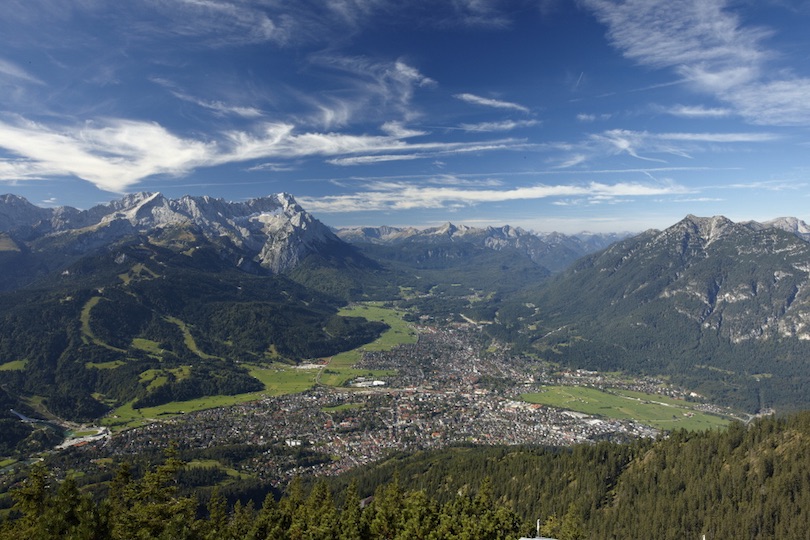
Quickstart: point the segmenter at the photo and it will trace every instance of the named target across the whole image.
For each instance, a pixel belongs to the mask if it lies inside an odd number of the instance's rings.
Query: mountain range
[[[416,244],[435,245],[449,243],[465,243],[497,251],[510,250],[526,256],[535,263],[542,266],[552,272],[557,272],[566,268],[577,259],[585,255],[605,248],[631,233],[618,233],[598,234],[585,232],[575,235],[567,235],[555,232],[547,233],[536,233],[509,226],[479,228],[462,225],[455,225],[449,222],[439,227],[419,229],[413,227],[401,228],[384,226],[374,227],[345,228],[336,231],[338,237],[350,243],[361,245],[383,245],[403,247]]]
[[[377,337],[385,325],[337,313],[349,300],[384,300],[408,311],[410,317],[483,321],[485,333],[517,350],[563,366],[634,372],[665,377],[710,398],[748,410],[804,408],[810,401],[805,389],[810,381],[810,226],[795,218],[735,223],[723,217],[689,217],[664,230],[650,230],[634,236],[537,234],[508,226],[480,228],[449,224],[427,229],[373,227],[332,231],[304,210],[289,194],[278,194],[242,202],[200,197],[167,198],[142,192],[90,209],[40,208],[15,195],[0,196],[0,345],[5,400],[38,398],[57,416],[88,420],[123,402],[143,406],[207,395],[245,392],[262,386],[239,363],[296,362],[352,349]],[[165,384],[150,384],[158,376]]]
[[[721,216],[702,218],[691,215],[663,231],[652,230],[616,243],[600,252],[585,257],[544,286],[520,293],[521,302],[531,302],[535,310],[523,323],[537,326],[533,346],[548,358],[587,369],[619,369],[667,376],[699,392],[751,410],[769,407],[801,408],[810,403],[806,388],[810,378],[810,244],[805,239],[806,224],[789,218],[761,224],[753,222],[735,223]]]

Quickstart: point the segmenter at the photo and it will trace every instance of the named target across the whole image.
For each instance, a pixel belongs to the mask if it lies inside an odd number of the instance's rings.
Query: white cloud
[[[624,51],[624,55],[645,65],[657,67],[705,66],[713,71],[726,67],[756,66],[768,55],[760,49],[760,42],[769,34],[761,29],[741,28],[739,18],[725,10],[727,2],[723,0],[629,0],[621,2],[610,0],[583,0],[584,4],[592,9],[600,20],[608,26],[608,36],[616,47]]]
[[[588,158],[584,155],[580,154],[575,155],[571,156],[567,159],[561,163],[555,166],[555,168],[570,168],[585,162]]]
[[[611,155],[626,154],[641,160],[661,162],[666,162],[662,159],[650,157],[650,154],[668,154],[690,158],[692,152],[705,151],[705,147],[697,146],[701,143],[735,144],[746,143],[763,143],[777,141],[780,136],[765,132],[744,132],[712,133],[700,132],[690,133],[686,132],[678,133],[652,133],[644,131],[636,131],[620,129],[614,129],[598,134],[593,134],[589,137],[589,141],[580,147],[590,150],[591,154],[606,154]]]
[[[486,122],[474,124],[462,124],[459,126],[462,130],[470,132],[486,132],[509,131],[522,128],[537,126],[540,122],[536,120],[527,120],[523,121],[505,120],[506,121],[494,122]]]
[[[40,80],[15,64],[0,58],[0,75],[6,76],[15,79],[26,82],[41,85],[45,84]]]
[[[350,194],[319,197],[299,197],[300,202],[311,211],[327,213],[423,209],[438,209],[461,205],[466,206],[486,203],[566,197],[580,197],[597,199],[605,201],[623,197],[646,197],[689,193],[686,188],[673,184],[661,184],[657,185],[626,182],[607,184],[594,182],[578,185],[538,185],[505,189],[467,189],[456,187],[439,187],[427,185],[414,185],[402,182],[379,182],[370,185],[368,190]]]
[[[423,136],[429,133],[419,130],[415,130],[407,128],[400,122],[391,121],[383,124],[381,128],[384,132],[393,137],[398,138],[407,138]]]
[[[608,36],[612,43],[628,57],[643,65],[674,70],[693,85],[696,90],[709,93],[728,104],[733,110],[754,124],[767,125],[810,125],[810,80],[771,68],[769,64],[780,56],[765,48],[763,41],[774,32],[761,27],[745,26],[737,15],[730,11],[730,3],[726,0],[630,0],[619,2],[612,0],[582,0],[608,28]],[[684,108],[681,112],[685,117],[690,111]]]
[[[327,89],[316,96],[305,94],[300,95],[300,99],[318,111],[316,122],[326,129],[365,119],[372,114],[397,115],[406,121],[418,116],[411,104],[415,90],[419,88],[430,88],[436,86],[436,81],[424,75],[416,68],[401,60],[391,61],[378,61],[363,57],[357,57],[333,55],[315,55],[310,58],[311,64],[325,70],[321,75],[325,77],[331,77]]]
[[[596,142],[601,146],[605,147],[609,154],[620,154],[625,153],[635,158],[648,161],[665,162],[664,160],[641,156],[639,152],[650,148],[648,143],[649,139],[649,135],[644,132],[637,132],[628,130],[615,129],[599,134],[592,135],[591,139]]]
[[[768,142],[778,140],[780,136],[770,133],[735,133],[662,133],[653,136],[662,140],[677,141],[708,142],[731,143]]]
[[[328,162],[335,165],[361,165],[384,162],[434,158],[456,154],[523,149],[534,146],[523,142],[508,139],[499,141],[489,141],[470,143],[434,143],[412,144],[399,147],[402,152],[395,154],[371,154],[330,159]],[[386,149],[382,147],[377,151],[382,151]]]
[[[749,119],[754,123],[762,125],[805,126],[810,125],[810,78],[792,78],[748,85],[722,96],[729,102],[734,105],[741,115]]]
[[[193,167],[206,162],[213,148],[210,144],[176,137],[157,124],[122,120],[111,120],[103,124],[90,124],[58,130],[23,120],[16,125],[0,121],[0,146],[22,158],[15,165],[28,170],[27,176],[73,175],[91,182],[101,189],[114,192],[122,192],[146,177],[158,174],[180,175],[189,172]],[[13,180],[13,171],[4,170],[2,179]]]
[[[216,140],[204,141],[179,137],[155,123],[116,119],[57,128],[19,119],[15,123],[0,121],[0,147],[17,157],[0,161],[0,180],[8,181],[70,175],[84,179],[106,191],[123,192],[148,177],[161,174],[184,175],[197,168],[257,160],[274,160],[264,167],[279,170],[280,162],[315,157],[329,157],[332,164],[345,165],[430,158],[443,155],[513,149],[526,147],[524,142],[512,139],[477,142],[436,142],[411,144],[393,135],[379,136],[310,132],[297,133],[294,125],[287,123],[262,123],[254,132],[231,131],[220,134]]]
[[[576,115],[576,119],[581,122],[593,122],[599,120],[603,121],[608,120],[614,115],[608,113],[598,114],[600,115],[584,113],[580,113]]]
[[[212,111],[218,115],[233,115],[250,119],[262,117],[264,114],[260,109],[253,107],[230,105],[224,103],[220,101],[208,101],[183,94],[175,91],[173,94],[180,99],[193,103],[201,107]]]
[[[729,116],[733,114],[733,110],[726,108],[713,108],[698,106],[676,105],[662,110],[666,113],[675,116],[689,118],[720,118]]]
[[[287,17],[279,16],[277,21],[272,20],[264,10],[246,3],[208,0],[173,0],[149,2],[167,16],[166,22],[172,33],[183,36],[198,38],[212,46],[225,46],[269,42],[284,44],[290,40],[293,34],[293,20]]]
[[[455,94],[454,97],[465,102],[477,105],[502,109],[507,109],[520,111],[526,113],[530,112],[528,108],[522,105],[516,103],[483,97],[469,93]]]

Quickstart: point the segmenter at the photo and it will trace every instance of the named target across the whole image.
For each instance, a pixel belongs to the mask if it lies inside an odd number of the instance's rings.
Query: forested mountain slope
[[[474,490],[488,481],[494,501],[516,512],[526,524],[541,519],[546,535],[558,538],[648,538],[654,540],[701,538],[804,539],[810,529],[810,462],[806,458],[810,449],[810,414],[802,413],[784,418],[762,418],[747,426],[736,422],[728,430],[691,433],[679,430],[666,439],[621,445],[607,443],[563,449],[550,449],[519,447],[463,448],[396,456],[373,467],[352,472],[329,483],[339,494],[352,482],[359,484],[361,496],[396,477],[402,490],[421,490],[443,502],[452,500],[456,494]],[[581,535],[571,536],[562,524],[567,520]]]
[[[203,512],[197,498],[177,489],[185,467],[174,451],[164,463],[137,475],[126,465],[120,467],[100,500],[82,492],[75,477],[58,482],[39,466],[14,492],[15,508],[11,520],[0,526],[0,538],[188,538],[350,540],[472,539],[503,540],[532,535],[539,518],[541,534],[564,540],[638,538],[677,540],[684,538],[732,538],[801,540],[810,528],[810,464],[810,415],[806,413],[784,418],[763,418],[747,426],[738,423],[726,430],[694,433],[676,432],[666,439],[622,445],[607,443],[563,449],[512,447],[467,447],[396,456],[379,464],[332,479],[309,482],[309,487],[294,479],[279,501],[270,493],[259,510],[240,501],[231,506],[216,492],[209,492]]]
[[[664,231],[650,231],[618,243],[605,250],[585,258],[545,286],[519,294],[515,303],[534,306],[520,325],[536,351],[548,359],[587,369],[618,370],[666,375],[694,390],[755,412],[761,408],[800,409],[810,405],[810,304],[810,243],[779,228],[734,223],[724,217],[702,218],[690,216]]]
[[[106,411],[108,406],[134,400],[137,407],[210,395],[243,393],[263,388],[237,362],[293,361],[335,354],[375,339],[385,325],[335,315],[343,301],[306,288],[281,275],[254,275],[238,269],[221,257],[216,246],[198,237],[182,252],[146,237],[136,237],[83,257],[39,287],[0,294],[0,364],[11,368],[4,371],[4,388],[17,397],[39,396],[50,411],[67,419],[93,419]],[[158,387],[142,374],[156,369],[166,381]]]

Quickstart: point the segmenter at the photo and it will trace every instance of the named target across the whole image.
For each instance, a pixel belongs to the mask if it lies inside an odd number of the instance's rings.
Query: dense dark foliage
[[[424,489],[440,501],[450,500],[457,492],[479,484],[482,478],[491,478],[494,500],[516,512],[525,521],[537,519],[557,532],[566,514],[580,522],[587,538],[643,538],[658,539],[705,538],[804,539],[810,529],[810,460],[810,412],[784,418],[762,418],[747,426],[737,422],[726,430],[692,433],[679,430],[661,441],[641,441],[624,446],[608,443],[564,449],[509,447],[480,448],[468,447],[394,457],[369,469],[358,470],[331,482],[338,492],[350,482],[356,482],[365,493],[396,473],[405,489]]]
[[[562,449],[518,447],[464,447],[392,457],[382,463],[330,480],[294,481],[281,499],[272,491],[259,510],[239,501],[230,505],[216,488],[200,510],[198,500],[179,491],[178,477],[186,486],[205,485],[222,480],[221,470],[185,468],[173,450],[162,465],[143,468],[123,466],[109,482],[107,493],[95,499],[71,480],[55,483],[42,466],[35,467],[28,479],[13,490],[14,507],[10,519],[0,530],[0,538],[213,538],[408,539],[513,538],[531,533],[538,518],[544,535],[565,540],[587,538],[647,538],[658,540],[689,538],[804,539],[810,526],[810,460],[810,412],[784,418],[762,418],[748,426],[738,423],[725,430],[694,433],[679,431],[664,439],[623,445],[608,443]],[[201,450],[197,457],[224,460],[241,459],[251,450],[246,447]],[[361,509],[360,501],[371,494],[370,504]]]
[[[181,254],[141,238],[134,238],[75,261],[61,274],[38,287],[0,294],[0,362],[24,361],[25,369],[5,371],[4,385],[18,394],[45,398],[43,403],[53,415],[84,422],[101,416],[113,405],[135,400],[136,408],[212,395],[234,394],[260,390],[264,386],[235,361],[263,362],[271,359],[298,360],[332,355],[374,340],[385,328],[385,324],[335,315],[344,301],[306,288],[281,275],[256,275],[243,272],[204,247]],[[140,379],[144,371],[158,369],[167,382],[159,386]],[[179,368],[186,376],[174,376]]]
[[[271,493],[257,512],[252,504],[242,505],[239,501],[229,510],[224,497],[216,489],[200,514],[197,498],[178,494],[177,478],[192,482],[206,479],[207,471],[194,472],[185,468],[173,449],[164,463],[150,469],[137,480],[125,464],[110,482],[108,493],[99,501],[79,489],[72,476],[55,485],[47,470],[40,465],[33,468],[28,478],[14,490],[14,518],[0,526],[0,539],[36,538],[41,540],[56,539],[181,539],[354,540],[396,539],[401,540],[471,538],[478,540],[504,540],[516,537],[520,527],[515,513],[494,504],[490,486],[486,483],[476,493],[460,494],[442,506],[421,491],[404,491],[396,481],[378,488],[371,503],[363,506],[355,485],[343,493],[343,504],[338,507],[325,483],[318,483],[306,494],[299,480],[293,481],[285,496],[278,501]]]

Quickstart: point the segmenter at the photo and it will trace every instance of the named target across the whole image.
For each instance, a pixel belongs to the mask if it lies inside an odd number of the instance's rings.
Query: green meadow
[[[374,303],[353,305],[340,311],[340,315],[363,317],[367,319],[385,322],[389,327],[377,340],[361,348],[336,355],[324,366],[304,369],[278,363],[246,365],[251,375],[263,383],[265,390],[229,396],[224,395],[204,397],[181,402],[174,402],[158,406],[133,409],[132,402],[122,405],[104,418],[102,424],[116,430],[131,428],[157,420],[191,412],[258,400],[265,397],[299,393],[318,385],[338,387],[359,376],[377,378],[395,375],[395,371],[364,370],[353,368],[364,350],[376,351],[387,350],[399,344],[416,343],[417,334],[402,318],[402,312]],[[167,379],[164,370],[147,370],[141,374],[141,382],[153,388],[165,383]],[[184,377],[183,367],[171,370],[178,379]],[[145,351],[154,345],[143,341],[136,344]],[[179,320],[171,320],[177,325]]]
[[[409,324],[402,319],[403,312],[392,308],[388,308],[377,302],[370,302],[359,304],[354,304],[339,311],[339,315],[346,316],[362,317],[370,321],[381,321],[390,327],[378,339],[360,348],[335,355],[329,362],[330,369],[351,367],[360,360],[364,351],[382,351],[389,350],[398,345],[416,343],[417,339],[417,333]]]
[[[541,392],[522,394],[521,397],[524,401],[566,409],[591,415],[620,420],[632,420],[664,430],[684,429],[694,431],[725,427],[731,419],[694,410],[694,404],[658,395],[614,389],[606,390],[584,387],[562,386],[550,386],[544,388]]]
[[[264,366],[247,366],[251,375],[260,380],[266,386],[263,391],[231,395],[208,396],[181,402],[173,402],[158,406],[133,409],[132,401],[120,406],[102,420],[102,424],[117,430],[140,426],[157,420],[192,412],[218,407],[259,400],[265,397],[302,392],[314,386],[317,370],[305,370],[288,367]],[[157,370],[148,370],[141,375],[143,382],[149,382],[150,386],[160,383],[162,377]]]
[[[230,478],[246,479],[251,478],[251,475],[239,472],[231,467],[227,467],[217,460],[211,459],[206,459],[204,460],[193,460],[188,462],[185,466],[190,469],[196,468],[217,469],[221,470]]]
[[[0,364],[0,371],[20,371],[25,369],[27,362],[26,360],[17,360],[8,362]]]

